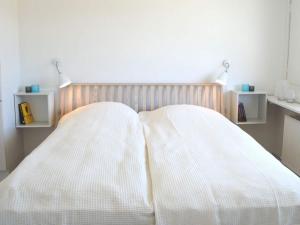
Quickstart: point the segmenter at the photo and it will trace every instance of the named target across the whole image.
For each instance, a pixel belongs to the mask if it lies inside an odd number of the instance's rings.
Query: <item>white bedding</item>
[[[145,112],[140,114],[140,118],[144,125],[144,131],[149,154],[150,173],[151,173],[155,215],[157,225],[300,225],[300,179],[286,168],[249,136],[218,113],[208,109],[194,106],[169,106],[153,112]]]
[[[63,118],[55,132],[31,154],[21,164],[6,180],[0,184],[0,225],[117,225],[149,225],[154,224],[154,215],[152,205],[152,191],[148,181],[145,158],[145,144],[142,126],[136,113],[128,107],[115,103],[100,103],[85,107],[75,111]]]

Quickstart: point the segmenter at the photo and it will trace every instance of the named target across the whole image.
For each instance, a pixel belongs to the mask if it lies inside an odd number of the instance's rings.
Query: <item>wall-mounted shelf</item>
[[[232,91],[231,112],[231,120],[235,123],[241,125],[261,124],[265,124],[267,121],[267,93],[262,91],[252,92],[251,92]],[[240,122],[238,119],[238,107],[239,103],[243,103],[245,110],[247,121],[245,122]]]
[[[55,115],[54,104],[54,94],[53,92],[49,92],[31,93],[19,92],[14,95],[15,110],[15,114],[16,128],[43,128],[52,127],[54,124]],[[19,113],[19,109],[18,104],[22,103],[20,102],[28,102],[30,105],[32,113],[34,118],[34,122],[30,124],[26,125],[21,124],[20,122]]]
[[[300,104],[295,102],[296,103],[289,103],[285,101],[282,101],[278,100],[278,98],[274,96],[268,96],[268,101],[273,104],[277,105],[281,107],[297,114],[300,114]]]

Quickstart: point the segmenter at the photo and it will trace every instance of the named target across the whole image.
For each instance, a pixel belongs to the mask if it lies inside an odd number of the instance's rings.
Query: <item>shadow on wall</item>
[[[32,129],[29,129],[25,132],[23,133],[24,151],[25,157],[29,154],[36,148],[53,132],[55,128],[53,127],[51,128]]]
[[[24,158],[23,146],[22,145],[19,140],[22,140],[22,135],[21,131],[14,129],[16,128],[12,128],[10,129],[6,129],[5,136],[5,146],[6,162],[6,166],[8,171],[13,171],[17,166]]]
[[[280,159],[281,155],[283,142],[284,116],[290,113],[277,106],[272,104],[268,104],[267,120],[266,124],[242,125],[238,126],[251,136],[267,150]],[[225,115],[229,120],[231,117],[231,90],[225,90],[224,97]]]
[[[239,126],[250,135],[266,149],[278,158],[281,158],[281,155],[283,143],[284,118],[284,116],[287,113],[282,108],[272,104],[268,104],[267,124],[255,125],[245,125]]]

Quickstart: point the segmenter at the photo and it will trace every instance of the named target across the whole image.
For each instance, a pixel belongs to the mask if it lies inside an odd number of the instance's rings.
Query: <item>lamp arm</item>
[[[59,61],[55,61],[55,65],[58,73],[60,76],[62,73],[62,72],[60,68],[60,64]]]
[[[58,73],[59,77],[59,87],[62,88],[67,86],[71,84],[72,83],[71,79],[64,74],[62,69],[61,66],[61,62],[59,60],[55,59],[52,62],[52,63],[55,67]]]

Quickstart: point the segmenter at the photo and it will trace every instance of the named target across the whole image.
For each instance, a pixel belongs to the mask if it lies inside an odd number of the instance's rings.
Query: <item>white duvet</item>
[[[161,225],[300,225],[300,179],[286,168],[249,136],[219,114],[208,109],[194,106],[169,106],[153,112],[140,113],[140,118],[144,125],[144,130],[149,156],[149,160],[152,184],[156,224]]]
[[[152,205],[151,189],[146,168],[145,145],[142,126],[139,121],[138,115],[132,110],[124,105],[113,103],[100,103],[85,107],[75,111],[63,118],[58,127],[50,137],[44,142],[29,156],[23,162],[6,180],[0,184],[0,225],[122,225],[149,225],[154,224],[154,215]]]

